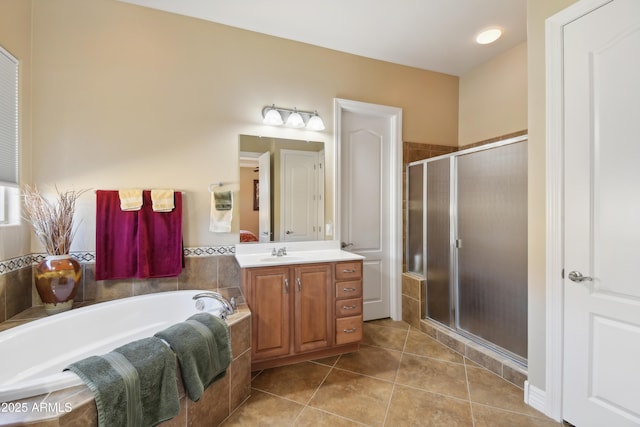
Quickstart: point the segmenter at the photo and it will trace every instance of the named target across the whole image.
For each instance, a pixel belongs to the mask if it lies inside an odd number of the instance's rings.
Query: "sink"
[[[271,263],[281,263],[286,262],[288,263],[298,261],[305,259],[304,257],[283,255],[284,256],[271,256],[259,259],[260,262]]]

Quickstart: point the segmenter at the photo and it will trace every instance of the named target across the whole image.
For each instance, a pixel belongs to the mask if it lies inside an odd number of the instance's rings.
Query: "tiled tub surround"
[[[492,350],[475,343],[451,330],[429,319],[425,319],[424,309],[426,300],[426,282],[423,277],[412,273],[404,273],[402,277],[402,295],[403,321],[415,328],[420,330],[455,351],[521,388],[525,387],[524,383],[527,378],[527,369],[508,358]]]
[[[217,426],[225,419],[250,396],[251,366],[250,332],[251,316],[248,307],[244,304],[239,307],[238,311],[227,319],[229,325],[233,359],[227,371],[227,375],[210,386],[198,402],[193,402],[187,397],[179,374],[177,379],[180,396],[180,412],[176,417],[161,424],[163,426]],[[5,410],[0,413],[0,427],[13,426],[26,424],[45,427],[72,426],[97,426],[97,412],[93,394],[88,387],[82,385],[51,393],[10,403],[3,403]],[[29,310],[36,317],[45,316],[43,307],[35,307]]]
[[[233,359],[226,376],[209,387],[199,402],[195,403],[184,396],[184,390],[179,380],[179,388],[181,392],[181,410],[178,416],[162,424],[168,426],[182,426],[217,425],[248,397],[250,392],[251,340],[251,316],[240,290],[240,270],[233,255],[234,247],[219,247],[215,248],[185,248],[185,266],[180,276],[174,278],[98,281],[94,279],[95,264],[93,253],[72,254],[81,261],[84,276],[73,306],[80,306],[127,297],[164,291],[201,289],[217,291],[228,298],[235,297],[240,308],[229,320]],[[68,425],[79,426],[97,425],[95,403],[91,391],[85,386],[79,386],[19,402],[21,407],[33,409],[36,404],[37,412],[30,409],[29,413],[7,412],[0,413],[0,426],[23,425],[26,421],[31,425],[51,427]],[[0,262],[0,331],[40,318],[47,316],[33,284],[32,274],[33,266],[44,256],[35,254]]]
[[[82,281],[75,299],[75,305],[105,301],[139,295],[165,291],[201,289],[218,291],[228,298],[235,297],[239,303],[244,301],[240,289],[240,270],[233,255],[234,247],[211,247],[207,248],[185,248],[185,266],[180,276],[171,278],[114,280],[95,281],[95,256],[91,253],[72,253],[81,263],[83,272]],[[23,313],[26,309],[43,305],[33,283],[33,266],[45,257],[41,254],[33,254],[0,262],[0,322],[24,322],[30,319],[33,314]],[[0,324],[0,330],[10,325]]]

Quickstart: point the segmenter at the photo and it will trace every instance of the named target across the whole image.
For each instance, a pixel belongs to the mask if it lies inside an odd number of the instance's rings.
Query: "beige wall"
[[[459,140],[458,145],[463,146],[527,129],[527,43],[521,43],[500,55],[460,76],[459,97],[459,122],[458,126]]]
[[[109,0],[33,0],[33,183],[71,188],[171,187],[185,191],[185,246],[235,244],[237,235],[214,235],[208,231],[209,201],[208,184],[220,181],[238,181],[238,133],[333,142],[333,97],[337,97],[403,107],[403,139],[452,146],[457,145],[458,77],[368,59]],[[319,111],[328,127],[322,134],[262,126],[260,108],[267,104]],[[82,220],[73,250],[94,249],[94,198],[92,192],[84,197],[79,209]],[[330,167],[334,153],[327,151]],[[333,189],[327,189],[327,198],[333,197]]]
[[[546,331],[545,327],[546,305],[546,260],[545,220],[546,210],[546,165],[545,146],[546,142],[545,73],[545,19],[572,4],[575,0],[527,0],[528,28],[528,127],[529,131],[528,158],[529,181],[528,188],[528,266],[529,270],[528,315],[529,382],[541,390],[545,389],[545,373]]]
[[[1,0],[0,5],[0,45],[19,60],[20,98],[19,126],[20,140],[20,182],[30,182],[31,176],[31,1],[21,0]],[[0,260],[21,256],[30,253],[29,235],[30,231],[29,226],[23,225],[0,226]]]

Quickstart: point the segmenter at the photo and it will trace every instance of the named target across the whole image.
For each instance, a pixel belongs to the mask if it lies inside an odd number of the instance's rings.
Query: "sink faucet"
[[[276,250],[276,248],[272,248],[271,255],[274,256],[280,257],[288,254],[287,253],[286,247],[282,247]]]
[[[232,297],[230,301],[222,295],[216,292],[205,292],[199,293],[193,296],[193,300],[196,300],[196,307],[201,310],[204,306],[201,300],[203,298],[211,298],[218,301],[222,304],[223,308],[222,312],[220,314],[220,318],[224,320],[230,315],[234,313],[236,306],[235,299]]]

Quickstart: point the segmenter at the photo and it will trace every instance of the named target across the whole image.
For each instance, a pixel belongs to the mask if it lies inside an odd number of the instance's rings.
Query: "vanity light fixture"
[[[501,29],[497,27],[491,27],[486,29],[479,33],[476,37],[476,42],[479,44],[489,44],[494,42],[501,37],[502,33]]]
[[[305,123],[300,113],[295,109],[294,110],[289,116],[286,121],[286,126],[294,128],[301,128],[305,126]]]
[[[271,125],[281,125],[284,123],[281,115],[279,111],[275,108],[275,104],[270,107],[265,107],[263,110],[263,123]]]
[[[314,131],[321,131],[325,129],[323,121],[316,111],[313,112],[296,110],[296,108],[292,109],[277,107],[274,105],[266,106],[262,109],[263,123],[276,126],[283,125],[294,128],[305,128]]]
[[[323,122],[316,111],[309,119],[307,123],[307,128],[311,130],[317,131],[321,131],[325,129],[324,123]]]

